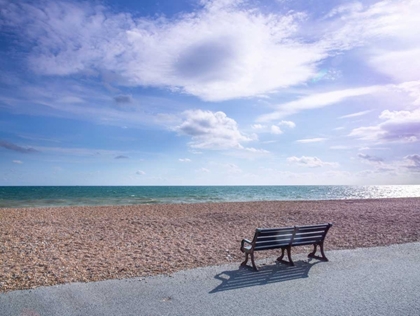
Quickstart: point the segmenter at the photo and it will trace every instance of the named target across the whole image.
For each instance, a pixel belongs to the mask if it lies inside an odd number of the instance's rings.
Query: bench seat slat
[[[261,244],[270,242],[275,243],[281,243],[285,242],[289,243],[291,241],[291,237],[287,237],[289,238],[276,238],[262,239],[258,239],[254,242],[257,244]]]
[[[288,239],[292,238],[293,234],[283,234],[281,235],[269,235],[261,236],[259,235],[255,236],[255,239],[262,240],[284,239]]]
[[[313,243],[311,244],[320,243],[323,239],[321,238],[313,238],[309,239],[300,239],[294,240],[291,246],[294,246],[304,242],[307,243]]]
[[[282,245],[287,244],[285,245],[290,244],[290,239],[285,239],[281,240],[265,241],[258,241],[255,243],[256,247],[261,246],[267,245],[271,245],[282,244]]]
[[[307,245],[311,245],[321,242],[322,240],[315,241],[313,240],[309,240],[307,241],[298,241],[293,243],[292,246],[298,246]]]
[[[269,238],[277,238],[275,237],[282,238],[292,238],[290,237],[294,234],[292,233],[289,233],[285,234],[273,234],[267,235],[269,234],[263,235],[256,235],[256,238],[262,239]]]
[[[297,231],[302,232],[308,232],[321,231],[325,231],[327,228],[327,226],[322,226],[324,227],[309,227],[307,228],[297,227]]]
[[[294,228],[294,226],[290,226],[288,227],[282,227],[266,228],[258,228],[255,230],[259,232],[264,231],[276,231],[293,230]]]
[[[331,224],[325,223],[324,224],[310,225],[304,225],[296,226],[296,227],[305,229],[306,228],[312,228],[323,227],[327,227]]]
[[[302,237],[295,238],[292,242],[292,245],[300,241],[308,241],[313,240],[314,242],[318,242],[323,240],[324,238],[322,236],[318,236],[316,237],[310,237],[306,238]]]
[[[262,250],[277,249],[279,248],[288,246],[289,243],[284,243],[286,244],[281,245],[283,244],[270,245],[260,246],[255,246],[254,250]]]
[[[295,240],[296,238],[300,238],[315,237],[319,236],[321,237],[323,236],[325,232],[319,232],[305,233],[297,232],[295,235]]]
[[[294,232],[294,229],[289,229],[287,230],[278,230],[260,231],[256,233],[260,236],[280,235],[284,235],[291,234]]]

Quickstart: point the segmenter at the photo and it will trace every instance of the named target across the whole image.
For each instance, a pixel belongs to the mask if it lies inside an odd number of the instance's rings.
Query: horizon
[[[353,185],[343,184],[334,185],[330,184],[325,185],[321,184],[294,184],[296,185],[282,184],[278,185],[274,184],[261,184],[257,185],[241,184],[229,185],[231,184],[221,184],[199,185],[201,184],[193,185],[187,185],[189,184],[181,185],[175,185],[177,184],[169,185],[166,184],[162,185],[157,184],[155,185],[85,185],[80,185],[0,185],[0,187],[122,187],[126,186],[137,187],[189,187],[195,186],[198,187],[205,187],[203,186],[213,187],[217,186],[222,187],[224,186],[229,187],[242,187],[240,186],[257,187],[270,186],[274,187],[279,186],[277,187],[294,186],[322,186],[326,187],[339,186],[374,186],[420,186],[420,185],[416,184],[399,184],[395,185],[383,184],[371,184],[367,185],[361,184],[357,184]]]
[[[96,2],[43,0],[39,2],[0,0],[0,161],[0,186],[225,186],[420,185],[420,58],[420,19],[420,2],[414,0],[392,1],[354,1],[334,0],[330,2],[274,0],[234,0],[130,1],[105,0]]]

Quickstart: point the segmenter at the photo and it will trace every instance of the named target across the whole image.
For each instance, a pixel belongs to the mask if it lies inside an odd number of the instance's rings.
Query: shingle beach
[[[328,250],[377,246],[420,241],[420,198],[400,198],[396,199],[322,201],[307,201],[241,202],[194,204],[166,204],[123,206],[93,206],[40,208],[0,209],[0,292],[73,282],[84,282],[165,274],[192,268],[242,261],[244,255],[239,251],[242,238],[252,238],[255,228],[289,226],[332,222],[333,226],[326,237],[325,248],[328,257]],[[260,259],[276,255],[277,252],[258,252],[255,258]],[[292,254],[308,250],[299,247],[292,250]]]

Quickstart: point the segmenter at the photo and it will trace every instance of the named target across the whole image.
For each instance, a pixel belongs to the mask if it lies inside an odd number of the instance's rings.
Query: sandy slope
[[[401,199],[323,201],[287,202],[257,202],[235,203],[152,205],[95,207],[30,208],[24,209],[0,209],[0,292],[68,282],[80,282],[168,273],[191,268],[242,260],[243,256],[239,249],[241,238],[252,238],[255,227],[274,227],[332,222],[333,226],[327,236],[325,245],[327,257],[329,249],[363,247],[420,241],[420,198],[405,198]],[[275,255],[274,252],[258,252],[255,257],[262,258]],[[306,250],[299,247],[292,250],[292,254]]]

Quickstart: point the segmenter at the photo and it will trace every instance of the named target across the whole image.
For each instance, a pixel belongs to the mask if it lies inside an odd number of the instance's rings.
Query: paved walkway
[[[275,264],[272,259],[259,261],[263,265],[259,273],[248,269],[239,269],[238,264],[196,269],[177,273],[172,276],[160,276],[140,279],[114,280],[91,283],[78,283],[0,294],[0,315],[42,316],[47,315],[202,315],[374,315],[420,315],[420,242],[386,247],[337,251],[327,251],[330,262],[307,261],[304,256],[295,255],[296,268]],[[263,258],[263,252],[256,255]]]

